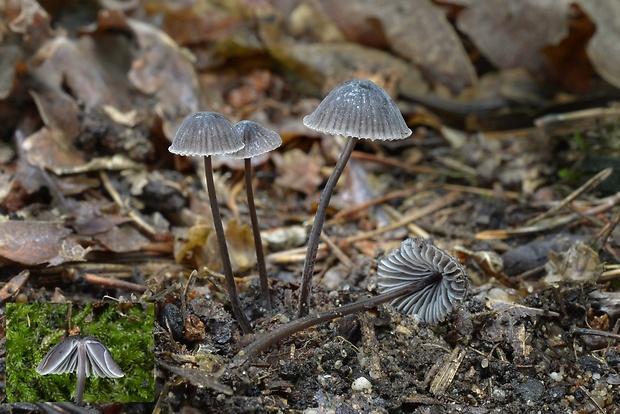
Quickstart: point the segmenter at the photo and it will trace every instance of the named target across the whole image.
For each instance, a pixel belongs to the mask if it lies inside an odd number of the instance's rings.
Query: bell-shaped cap
[[[224,116],[218,113],[212,112],[197,112],[187,117],[180,126],[177,131],[169,150],[172,153],[185,156],[202,156],[221,155],[231,153],[243,148],[243,143],[234,131],[232,123]]]
[[[86,376],[92,376],[106,378],[122,378],[124,374],[105,345],[98,340],[89,336],[76,335],[69,336],[51,349],[45,356],[37,367],[35,371],[41,375],[71,373],[76,372],[79,364],[83,364]]]
[[[243,142],[245,146],[236,152],[227,154],[227,157],[235,159],[245,159],[258,156],[278,148],[282,143],[282,139],[278,133],[263,126],[255,122],[247,120],[243,120],[234,125],[234,129]]]
[[[468,287],[468,279],[465,270],[455,257],[422,239],[407,239],[402,243],[400,248],[395,249],[387,256],[380,261],[377,271],[379,293],[387,293],[408,286],[420,286],[420,289],[413,292],[394,299],[391,303],[396,309],[406,314],[417,314],[425,321],[433,325],[444,320],[446,316],[462,303]]]
[[[304,117],[303,123],[306,127],[326,134],[369,139],[374,140],[399,140],[410,136],[412,132],[407,126],[399,109],[389,95],[380,87],[370,80],[362,79],[355,79],[342,83],[334,88],[311,114]]]

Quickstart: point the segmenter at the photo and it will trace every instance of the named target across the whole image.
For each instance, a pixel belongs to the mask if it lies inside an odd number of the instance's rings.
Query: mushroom
[[[334,88],[311,114],[304,117],[303,122],[306,127],[331,135],[343,135],[348,139],[331,175],[324,188],[315,216],[314,222],[310,233],[307,252],[303,269],[300,290],[298,316],[302,317],[308,314],[312,280],[320,236],[325,219],[327,208],[337,182],[356,144],[359,139],[384,140],[399,140],[408,137],[412,132],[407,126],[397,106],[388,94],[380,87],[371,81],[364,79],[355,79],[342,83]]]
[[[213,155],[223,155],[231,153],[243,148],[244,144],[235,132],[232,123],[221,114],[213,112],[198,112],[187,117],[180,126],[168,150],[172,153],[184,156],[200,156],[204,157],[205,174],[208,194],[212,212],[214,225],[219,246],[223,269],[232,309],[244,333],[247,334],[252,332],[251,325],[243,312],[237,292],[219,208],[216,196],[211,157]]]
[[[90,376],[105,378],[120,378],[125,375],[113,358],[110,352],[103,343],[91,336],[75,335],[69,336],[52,348],[45,356],[37,367],[36,372],[41,375],[69,373],[76,372],[77,376],[77,384],[75,398],[75,404],[81,404],[85,386],[85,377]]]
[[[241,365],[276,343],[300,331],[324,322],[375,307],[390,301],[396,309],[407,314],[417,313],[425,322],[435,324],[444,320],[446,315],[462,303],[468,287],[468,276],[458,260],[445,251],[422,239],[407,239],[401,243],[400,248],[395,249],[386,257],[380,261],[377,271],[379,295],[362,299],[352,303],[300,318],[261,335],[237,354],[236,361],[237,365]]]
[[[417,314],[425,321],[432,324],[436,324],[441,321],[456,307],[462,303],[468,286],[468,280],[464,269],[457,259],[423,239],[417,238],[403,241],[400,248],[394,250],[386,257],[381,260],[377,268],[378,284],[378,290],[382,296],[399,291],[411,291],[411,293],[398,296],[390,302],[396,309],[406,314]]]
[[[251,158],[264,154],[277,148],[282,144],[282,140],[279,134],[255,122],[247,120],[243,120],[234,125],[235,131],[242,140],[244,144],[243,148],[226,156],[235,159],[244,159],[245,171],[245,183],[248,205],[252,228],[257,259],[261,296],[265,308],[271,309],[271,301],[264,253],[260,233],[254,199],[252,185],[252,169]]]

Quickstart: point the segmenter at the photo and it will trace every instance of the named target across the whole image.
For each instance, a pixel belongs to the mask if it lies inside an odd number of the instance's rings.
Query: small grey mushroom
[[[75,401],[77,404],[81,404],[84,391],[86,377],[91,376],[105,378],[121,378],[125,374],[114,360],[111,354],[104,344],[92,336],[75,335],[69,336],[51,349],[45,356],[36,368],[36,372],[41,375],[71,373],[75,372],[77,375],[77,383]]]
[[[406,239],[400,246],[380,261],[377,270],[378,284],[378,291],[383,295],[414,287],[409,293],[393,299],[391,303],[396,309],[406,314],[417,314],[426,322],[434,324],[444,320],[446,316],[462,303],[468,287],[468,279],[465,270],[458,260],[445,251],[436,247],[425,240],[419,239]]]
[[[261,239],[253,193],[252,184],[252,171],[251,158],[264,154],[277,148],[282,144],[282,140],[279,134],[255,122],[247,120],[243,120],[234,125],[235,131],[244,143],[244,147],[237,151],[226,155],[234,159],[244,159],[245,173],[245,184],[248,204],[257,258],[261,296],[264,305],[267,309],[271,309],[271,301],[264,252]]]
[[[308,314],[311,288],[320,235],[325,219],[328,205],[338,180],[359,139],[384,140],[399,140],[410,136],[412,132],[407,126],[399,109],[389,95],[379,86],[367,79],[354,79],[336,86],[310,115],[304,117],[303,122],[306,127],[328,134],[346,136],[348,140],[333,171],[324,188],[315,216],[314,222],[310,233],[307,252],[302,274],[300,289],[298,316],[302,317]]]
[[[214,226],[219,246],[223,269],[232,309],[245,335],[253,331],[249,321],[243,312],[237,292],[229,254],[215,189],[211,156],[229,154],[242,149],[245,145],[234,130],[233,125],[225,116],[214,112],[198,112],[187,117],[178,129],[169,150],[172,153],[185,156],[202,156],[204,161],[207,189],[213,217]]]

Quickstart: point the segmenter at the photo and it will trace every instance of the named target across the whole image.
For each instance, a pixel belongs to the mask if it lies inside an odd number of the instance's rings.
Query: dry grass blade
[[[542,214],[527,221],[525,224],[529,226],[549,217],[569,204],[580,195],[594,188],[595,188],[609,177],[613,171],[613,168],[608,168],[601,171],[591,178],[585,183],[562,200],[559,204]]]
[[[606,212],[620,203],[620,193],[608,198],[602,203],[583,212],[570,214],[560,217],[556,217],[544,220],[533,226],[525,227],[514,229],[489,230],[480,232],[475,235],[477,239],[485,240],[494,239],[498,239],[502,240],[517,236],[532,234],[553,229],[554,228],[566,225],[585,216],[585,217],[592,216]]]
[[[431,382],[429,391],[434,395],[439,396],[444,395],[454,378],[466,354],[465,350],[462,350],[457,346],[446,361],[440,361],[435,365],[440,364],[442,365],[437,368],[437,373]]]

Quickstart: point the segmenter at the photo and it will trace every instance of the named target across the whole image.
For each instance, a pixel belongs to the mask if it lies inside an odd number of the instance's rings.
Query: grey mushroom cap
[[[406,314],[417,314],[425,321],[431,324],[437,324],[461,304],[466,294],[468,286],[468,278],[465,270],[458,260],[443,250],[422,239],[407,239],[396,249],[380,261],[377,271],[378,279],[378,289],[380,293],[386,293],[413,284],[418,284],[422,288],[412,294],[394,299],[391,303],[396,309]]]
[[[69,373],[76,372],[78,368],[78,363],[84,363],[85,375],[90,376],[106,378],[120,378],[124,376],[124,373],[115,361],[107,348],[98,340],[90,336],[74,335],[66,338],[49,351],[36,368],[36,372],[41,375]],[[85,359],[81,360],[80,354],[84,355]],[[83,348],[85,352],[80,353],[80,348]]]
[[[227,154],[227,157],[235,159],[245,159],[258,156],[278,148],[282,143],[282,139],[278,133],[263,126],[255,122],[247,120],[243,120],[234,125],[234,129],[244,144],[244,147],[237,151]]]
[[[312,113],[304,117],[303,123],[306,127],[326,134],[369,139],[374,140],[399,140],[410,136],[412,132],[407,126],[400,111],[390,96],[380,87],[370,80],[362,79],[355,79],[343,83],[337,86],[329,93]]]
[[[180,126],[177,131],[169,150],[172,153],[185,156],[207,156],[228,154],[243,148],[244,144],[234,131],[233,124],[224,116],[218,113],[212,112],[197,112],[187,117]]]

